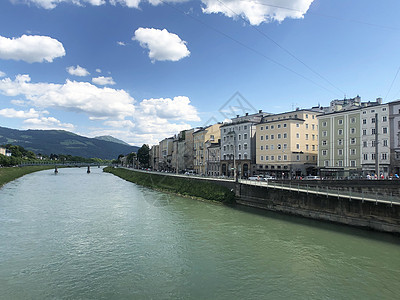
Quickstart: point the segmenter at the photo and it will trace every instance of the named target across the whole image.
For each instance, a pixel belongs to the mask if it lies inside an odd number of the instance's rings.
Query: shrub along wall
[[[218,201],[226,204],[230,204],[235,202],[234,192],[227,188],[222,186],[200,180],[196,180],[193,178],[186,178],[150,173],[141,172],[119,168],[106,167],[103,171],[113,174],[128,181],[147,187],[175,193],[186,196],[192,196],[214,201]]]

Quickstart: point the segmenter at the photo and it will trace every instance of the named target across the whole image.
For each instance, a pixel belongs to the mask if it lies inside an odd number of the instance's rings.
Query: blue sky
[[[400,2],[396,0],[375,1],[315,0],[206,0],[199,1],[83,0],[2,0],[0,4],[0,126],[22,129],[63,129],[87,136],[112,135],[135,145],[152,144],[183,129],[206,124],[212,120],[222,121],[230,114],[219,109],[224,106],[234,110],[238,102],[234,99],[226,105],[237,91],[245,98],[250,113],[254,109],[277,113],[291,110],[296,107],[307,108],[320,104],[326,106],[332,100],[361,95],[363,102],[381,97],[387,102],[400,98],[400,78],[395,76],[400,66]],[[237,114],[243,114],[243,108],[237,108]]]

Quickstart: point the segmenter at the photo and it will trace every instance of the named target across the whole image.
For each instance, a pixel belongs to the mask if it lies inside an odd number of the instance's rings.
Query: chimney
[[[259,110],[259,113],[262,113],[262,110]]]
[[[247,116],[248,116],[248,113],[244,114]]]
[[[239,115],[235,116],[238,118],[239,118]]]
[[[382,98],[377,98],[376,100],[378,104],[382,104]]]

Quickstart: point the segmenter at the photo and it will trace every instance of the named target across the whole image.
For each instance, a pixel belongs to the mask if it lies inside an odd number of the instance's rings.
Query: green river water
[[[30,174],[0,188],[0,299],[400,299],[400,238],[392,235],[249,209],[237,209],[153,191],[122,180],[97,168],[93,168],[91,174],[86,174],[86,168],[60,169],[57,175],[50,170]]]

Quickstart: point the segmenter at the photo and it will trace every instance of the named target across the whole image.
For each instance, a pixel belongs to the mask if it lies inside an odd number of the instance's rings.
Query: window
[[[322,155],[325,156],[327,155],[327,150],[322,150]]]
[[[368,154],[363,154],[363,158],[364,160],[368,160]]]
[[[375,141],[373,140],[371,144],[372,147],[375,147]]]
[[[263,150],[264,147],[262,146],[260,146],[260,150]]]
[[[266,127],[265,125],[265,129],[268,130],[269,128],[268,124]]]
[[[261,135],[260,138],[260,140],[263,140],[264,136]]]
[[[226,155],[224,153],[223,158],[225,161],[226,159]]]
[[[385,122],[387,121],[387,116],[383,116],[382,121]]]
[[[287,144],[283,144],[283,149],[286,150],[287,148]]]
[[[350,144],[354,145],[355,143],[356,145],[356,138],[351,138],[350,140]]]
[[[306,159],[308,162],[309,159],[309,155],[306,155]]]
[[[241,139],[241,135],[239,133],[238,138],[239,142]]]
[[[282,160],[282,156],[280,155],[279,154],[277,158],[279,162],[280,161]]]
[[[296,160],[299,161],[300,161],[300,155],[296,155]]]
[[[371,123],[375,123],[375,118],[371,118]]]
[[[262,126],[261,125],[260,130],[263,131],[264,127]]]
[[[225,147],[224,145],[223,150],[226,151],[226,146]]]
[[[312,124],[312,130],[315,130],[315,124]]]
[[[274,150],[274,145],[270,145],[270,150]]]
[[[244,144],[243,147],[244,150],[247,150],[248,146],[247,144]]]
[[[224,133],[226,133],[226,129],[224,129]]]
[[[356,167],[356,161],[355,160],[351,160],[350,163],[351,168],[352,167]]]
[[[287,159],[287,155],[284,155],[283,158],[286,162]]]
[[[363,129],[363,135],[366,135],[367,134],[367,130],[365,129]]]
[[[296,144],[296,149],[300,149],[300,145],[298,144]]]
[[[300,134],[298,133],[296,133],[296,138],[300,138]]]
[[[274,155],[271,155],[271,160],[274,160]]]
[[[312,115],[312,119],[316,118],[314,117],[316,116]]]
[[[382,161],[383,160],[387,160],[387,153],[382,153],[381,156]]]
[[[352,155],[356,155],[356,149],[350,149],[350,154]]]
[[[309,136],[308,134],[305,134],[305,137],[307,141]]]
[[[268,150],[269,148],[269,146],[267,145],[265,145],[265,150]]]
[[[281,144],[278,144],[277,147],[278,150],[281,150]]]
[[[356,130],[355,128],[351,128],[350,130],[351,134],[355,134]]]
[[[277,128],[281,128],[281,125],[279,124],[278,123]]]
[[[374,128],[372,128],[371,133],[373,135],[377,134],[376,133],[376,129]]]
[[[277,137],[279,139],[281,139],[281,134],[278,134]]]
[[[343,162],[344,161],[340,160],[337,162],[339,167],[343,167]]]
[[[244,159],[247,159],[247,153],[244,154]]]
[[[325,127],[327,126],[327,122],[325,120],[323,123],[322,121],[322,126]]]
[[[326,137],[327,135],[327,131],[323,131],[322,133],[323,137]]]
[[[329,162],[330,161],[326,160],[324,162],[324,167],[328,167],[329,166]]]
[[[265,135],[265,140],[268,140],[269,138],[269,136],[267,135]]]
[[[338,139],[338,145],[342,145],[343,144],[343,140],[342,139]]]
[[[283,138],[287,138],[287,133],[284,133],[283,136]]]
[[[246,132],[243,136],[244,139],[247,139],[247,134]]]
[[[356,120],[353,116],[350,120],[350,122],[354,124]]]
[[[308,130],[309,124],[306,123],[305,126],[306,130],[307,128]]]
[[[283,128],[286,128],[287,126],[287,124],[285,122],[283,125]]]
[[[363,143],[363,147],[367,147],[367,141],[364,141]]]
[[[312,150],[315,151],[315,145],[312,145]]]
[[[383,134],[387,134],[387,130],[388,132],[387,127],[383,127],[382,130],[383,130]]]
[[[338,121],[338,125],[342,125],[343,123],[343,119],[339,119]]]
[[[322,143],[323,146],[326,146],[327,144],[327,140],[323,140]]]
[[[244,130],[247,130],[247,125],[244,125]]]
[[[271,125],[271,129],[274,129],[274,125]]]
[[[338,131],[338,135],[343,135],[343,129],[339,129]]]
[[[387,147],[388,145],[388,140],[383,140],[383,146]]]
[[[367,124],[367,120],[365,119],[363,119],[362,122],[362,124]]]
[[[265,160],[268,161],[269,160],[269,156],[267,156],[269,155],[265,156]]]
[[[299,123],[296,123],[296,127],[298,128],[299,127]]]
[[[310,150],[309,149],[309,145],[307,143],[306,145],[306,151]]]
[[[272,133],[270,137],[271,139],[272,141],[274,139],[274,135]]]
[[[264,156],[260,156],[260,160],[263,161],[264,160]]]
[[[241,144],[238,145],[238,149],[240,152],[241,148]]]
[[[315,140],[315,135],[313,133],[312,137],[312,140]]]
[[[306,118],[308,118],[308,114],[306,114]]]
[[[338,154],[339,156],[343,156],[343,149],[338,149]]]
[[[240,161],[241,158],[241,154],[240,153],[238,157]]]
[[[375,153],[372,153],[371,156],[371,160],[375,160]]]

